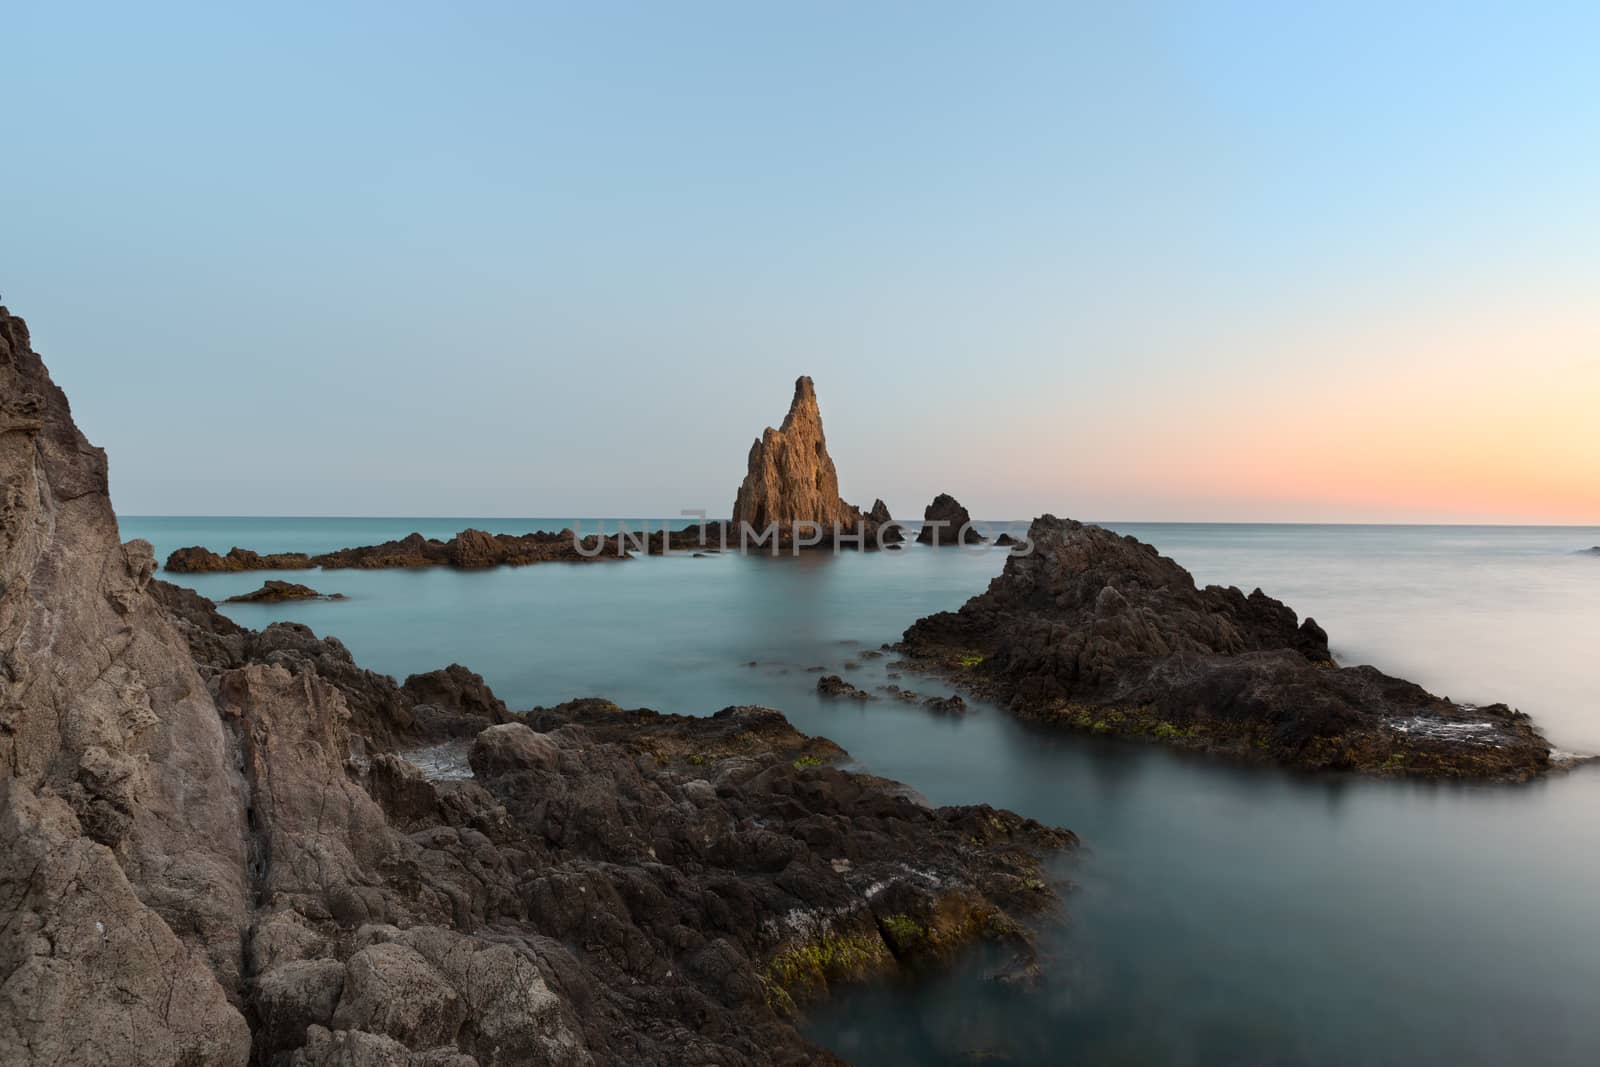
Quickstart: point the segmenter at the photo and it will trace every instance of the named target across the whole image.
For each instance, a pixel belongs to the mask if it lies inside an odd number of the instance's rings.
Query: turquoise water
[[[861,1064],[1017,1063],[1022,1064],[1596,1064],[1600,1051],[1600,768],[1520,787],[1413,785],[1235,767],[1148,746],[1034,730],[981,703],[964,719],[941,718],[890,701],[850,706],[819,700],[810,666],[825,666],[866,687],[885,683],[886,661],[858,657],[927,612],[957,606],[1000,571],[1003,552],[909,547],[902,552],[769,558],[649,558],[609,565],[551,565],[486,572],[298,572],[298,578],[350,601],[226,608],[251,627],[291,618],[342,638],[364,665],[400,676],[458,660],[481,672],[514,707],[591,695],[673,711],[705,714],[734,702],[779,706],[803,729],[836,739],[870,770],[910,782],[938,803],[993,802],[1078,831],[1087,847],[1063,872],[1076,883],[1064,928],[1051,934],[1049,980],[1036,992],[1004,992],[984,982],[976,964],[917,986],[853,989],[810,1013],[812,1036]],[[1465,701],[1505,700],[1531,713],[1560,747],[1600,753],[1600,560],[1577,551],[1600,543],[1600,529],[1110,524],[1154,543],[1206,580],[1262,587],[1325,624],[1341,660],[1371,662]],[[161,557],[179,545],[318,551],[421,532],[445,538],[468,524],[506,533],[571,525],[573,520],[124,518],[123,536],[151,539]],[[215,599],[257,587],[263,574],[174,576]],[[930,694],[948,690],[910,675],[899,683]]]

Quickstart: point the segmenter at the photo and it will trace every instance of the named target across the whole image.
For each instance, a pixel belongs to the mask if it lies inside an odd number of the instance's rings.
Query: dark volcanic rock
[[[1324,630],[1258,590],[1247,596],[1235,588],[1197,587],[1186,570],[1136,539],[1046,515],[1030,528],[1033,553],[1008,558],[1001,576],[959,610],[922,618],[904,634],[907,653],[1030,717],[1098,732],[1154,737],[1169,743],[1301,766],[1396,774],[1524,779],[1550,767],[1550,748],[1525,715],[1501,705],[1475,707],[1452,703],[1368,666],[1339,668],[1332,662]]]
[[[938,713],[959,715],[967,713],[967,705],[963,698],[958,695],[953,695],[948,697],[930,697],[923,701],[923,705],[929,709]]]
[[[983,542],[986,538],[970,527],[971,519],[967,510],[948,494],[939,494],[924,511],[924,523],[916,539],[918,543],[937,545],[974,544]]]
[[[312,564],[327,569],[381,569],[447,566],[463,569],[481,569],[499,566],[522,566],[548,562],[584,563],[628,558],[619,540],[590,535],[578,541],[570,529],[557,532],[538,531],[522,535],[494,534],[470,528],[445,541],[424,538],[420,533],[377,545],[348,548],[311,557]]]
[[[836,675],[826,675],[819,679],[816,688],[821,695],[836,698],[859,700],[869,700],[876,699],[872,694],[860,689]]]
[[[647,539],[641,531],[632,538],[591,534],[578,539],[570,529],[557,532],[539,531],[521,535],[492,534],[469,527],[447,541],[425,538],[419,533],[376,545],[352,547],[312,556],[296,553],[264,555],[236,547],[223,557],[199,547],[177,550],[168,557],[167,570],[177,572],[238,571],[264,569],[406,569],[445,566],[463,569],[482,569],[500,566],[522,566],[548,562],[584,563],[629,558],[629,549],[660,554],[663,544],[686,551],[701,546],[701,527],[667,533],[659,531]],[[707,524],[706,543],[716,545],[721,524]]]
[[[338,600],[345,599],[343,594],[322,594],[309,586],[277,580],[266,580],[261,588],[252,592],[227,598],[227,603],[276,603],[300,600]]]
[[[934,961],[981,937],[1010,948],[1018,973],[1037,967],[1024,921],[1057,905],[1041,856],[1075,843],[1071,835],[989,807],[930,808],[897,784],[828,767],[844,753],[765,708],[729,708],[709,718],[670,717],[589,700],[512,718],[479,678],[459,666],[409,678],[405,686],[356,666],[341,643],[289,622],[250,632],[190,591],[151,579],[155,559],[147,542],[118,543],[103,454],[83,439],[18,321],[0,307],[0,1002],[0,1063],[237,1067],[787,1064],[836,1062],[795,1029],[795,1002],[840,983]]]
[[[308,555],[300,553],[261,554],[234,546],[226,555],[219,555],[201,546],[176,549],[167,559],[164,569],[176,573],[241,572],[259,570],[294,570],[309,569],[315,566]]]

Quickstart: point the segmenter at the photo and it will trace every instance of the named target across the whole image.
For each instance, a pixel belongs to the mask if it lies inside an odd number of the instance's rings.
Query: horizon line
[[[1371,521],[1344,520],[1136,519],[1081,519],[1076,521],[1107,527],[1124,525],[1295,526],[1404,527],[1435,528],[1499,528],[1600,529],[1600,521],[1586,523],[1490,521],[1405,521],[1393,520]],[[270,514],[129,513],[117,515],[119,519],[181,519],[444,520],[536,521],[568,518],[580,521],[696,522],[698,516],[550,515],[432,514],[390,515],[366,514]],[[976,523],[1032,523],[1032,518],[974,519]],[[895,523],[922,524],[923,518],[891,518]],[[704,521],[730,521],[708,516]]]

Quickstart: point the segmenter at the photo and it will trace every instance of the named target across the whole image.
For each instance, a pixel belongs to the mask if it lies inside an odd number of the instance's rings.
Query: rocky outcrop
[[[519,535],[490,533],[469,527],[448,540],[429,539],[418,533],[376,545],[351,547],[311,556],[297,553],[262,554],[235,547],[224,557],[200,547],[180,549],[169,555],[165,569],[175,573],[191,573],[279,569],[411,569],[443,566],[461,569],[485,569],[500,566],[524,566],[549,562],[578,563],[626,559],[634,552],[655,555],[668,551],[690,554],[699,549],[719,550],[723,545],[724,527],[719,521],[678,529],[575,536],[573,530],[540,531]]]
[[[1525,779],[1550,767],[1550,747],[1526,716],[1503,705],[1476,707],[1452,702],[1372,668],[1335,666],[1323,628],[1261,592],[1218,587],[1197,588],[1189,572],[1148,545],[1097,527],[1045,515],[1030,526],[1031,554],[1009,556],[1002,574],[960,609],[923,618],[906,631],[902,648],[917,660],[1029,717],[1090,731],[1152,738],[1168,743],[1304,767],[1409,775]]]
[[[170,553],[165,565],[167,571],[175,573],[225,573],[264,570],[291,570],[312,569],[315,565],[306,553],[277,553],[264,555],[250,550],[234,547],[225,555],[219,555],[201,546],[193,546],[178,549]]]
[[[940,493],[925,509],[923,524],[916,539],[918,544],[941,545],[972,544],[981,543],[987,539],[971,527],[971,519],[968,511],[949,495]]]
[[[836,527],[854,529],[863,519],[858,509],[845,503],[839,496],[837,471],[827,451],[821,416],[812,380],[804,376],[797,379],[791,406],[779,429],[770,427],[752,444],[748,459],[748,472],[737,493],[731,521],[760,530],[777,523],[782,535],[788,536],[797,522],[814,523],[829,531]]]
[[[795,1003],[837,983],[938,960],[980,937],[1008,948],[1019,974],[1034,968],[1026,920],[1055,906],[1041,856],[1074,843],[1071,835],[989,807],[929,808],[896,784],[835,769],[839,747],[799,733],[775,710],[740,706],[701,720],[584,701],[513,717],[475,674],[456,666],[395,682],[357,667],[341,643],[289,622],[252,632],[191,591],[151,580],[154,558],[146,543],[118,544],[101,454],[78,433],[19,322],[0,309],[0,1061],[9,1064],[266,1065],[375,1067],[830,1062],[795,1029]],[[407,757],[419,744],[456,751],[469,770],[431,777]]]
[[[306,585],[278,580],[266,580],[260,588],[251,592],[226,598],[226,603],[277,603],[306,600],[345,600],[344,594],[323,594]]]
[[[893,521],[887,506],[881,498],[875,500],[873,506],[866,516],[867,522],[880,531],[879,539],[885,544],[900,543],[905,539],[901,526]]]
[[[879,546],[879,521],[842,500],[839,494],[837,472],[827,449],[819,407],[811,377],[798,378],[790,408],[780,428],[767,427],[750,447],[747,475],[738,490],[733,508],[730,541],[737,546],[743,530],[758,538],[774,529],[776,544],[814,543],[830,547],[836,543],[868,549]],[[901,539],[895,527],[884,530],[883,545]],[[887,519],[887,508],[876,502]]]

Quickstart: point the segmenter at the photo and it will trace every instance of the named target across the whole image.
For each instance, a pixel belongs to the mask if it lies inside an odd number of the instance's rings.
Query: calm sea
[[[852,706],[819,700],[809,667],[824,666],[866,687],[885,683],[885,659],[855,658],[930,611],[957,607],[1000,571],[1003,552],[909,547],[901,552],[771,558],[649,558],[612,565],[549,565],[484,572],[300,572],[298,579],[349,601],[225,608],[250,627],[289,618],[342,638],[363,665],[399,676],[457,661],[479,670],[514,708],[586,695],[697,715],[739,702],[781,707],[800,728],[838,740],[864,768],[911,783],[936,803],[991,802],[1079,832],[1086,848],[1062,870],[1076,884],[1062,929],[1051,933],[1049,979],[1034,992],[1006,992],[983,980],[981,961],[916,985],[852,989],[811,1012],[810,1034],[860,1064],[1271,1064],[1600,1064],[1600,767],[1520,787],[1394,783],[1236,767],[1149,746],[1034,730],[981,703],[964,719],[939,718],[891,701]],[[1559,748],[1600,753],[1600,558],[1579,551],[1600,544],[1600,528],[1109,524],[1153,543],[1207,581],[1262,588],[1324,624],[1342,662],[1369,662],[1463,701],[1506,701],[1532,714]],[[124,517],[123,535],[152,540],[160,558],[181,545],[317,551],[380,541],[414,531],[445,538],[467,525],[508,533],[572,525],[573,519],[304,519]],[[216,599],[257,587],[262,574],[171,576]],[[930,694],[948,690],[910,675],[900,683]]]

